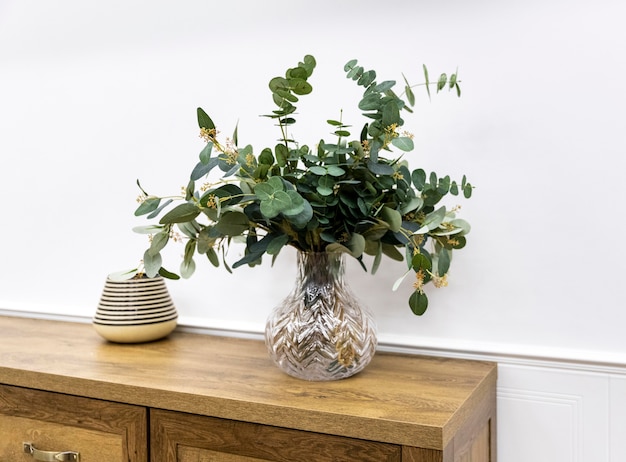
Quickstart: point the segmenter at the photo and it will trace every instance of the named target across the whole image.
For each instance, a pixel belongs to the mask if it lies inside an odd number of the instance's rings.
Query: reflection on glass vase
[[[297,258],[297,272],[295,286],[290,294],[271,313],[266,323],[265,339],[270,356],[277,366],[288,374],[301,379],[315,381],[337,380],[349,377],[363,370],[374,356],[377,343],[375,323],[371,314],[358,300],[344,281],[345,257],[342,253],[318,252],[299,252]]]

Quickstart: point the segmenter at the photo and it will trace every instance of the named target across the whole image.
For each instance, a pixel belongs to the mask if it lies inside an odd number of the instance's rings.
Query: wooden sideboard
[[[379,352],[364,371],[351,378],[334,382],[305,382],[282,373],[270,362],[262,341],[176,332],[165,339],[147,344],[125,345],[109,343],[100,338],[89,324],[0,316],[0,462],[31,461],[57,452],[80,453],[79,462],[123,461],[128,462],[244,462],[267,461],[295,462],[388,461],[419,462],[496,462],[496,367],[494,363]]]

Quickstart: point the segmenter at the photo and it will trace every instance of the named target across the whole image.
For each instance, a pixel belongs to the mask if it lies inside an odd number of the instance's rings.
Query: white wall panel
[[[499,368],[498,397],[498,434],[501,460],[509,462],[542,462],[561,461],[566,462],[609,461],[609,417],[610,413],[609,380],[608,374],[569,370],[556,367],[535,367],[501,364]]]
[[[610,436],[610,462],[621,462],[626,461],[626,375],[616,375],[611,376],[609,380],[610,404],[609,414]]]

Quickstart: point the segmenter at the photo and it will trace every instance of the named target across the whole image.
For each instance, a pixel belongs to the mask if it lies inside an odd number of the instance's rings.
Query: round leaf
[[[427,309],[428,305],[428,300],[427,295],[417,290],[412,293],[409,299],[409,305],[411,309],[414,314],[420,316],[424,314]]]

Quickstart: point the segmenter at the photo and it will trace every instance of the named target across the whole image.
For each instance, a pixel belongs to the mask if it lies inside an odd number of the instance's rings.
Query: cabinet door
[[[147,413],[145,408],[141,407],[10,386],[0,385],[0,462],[32,462],[36,461],[35,455],[24,452],[24,443],[31,443],[36,450],[54,453],[71,451],[80,453],[80,462],[147,462]],[[39,458],[52,457],[48,454],[35,454]]]
[[[152,462],[259,462],[263,461],[284,462],[401,462],[401,446],[296,430],[160,410],[152,410],[150,416]]]

